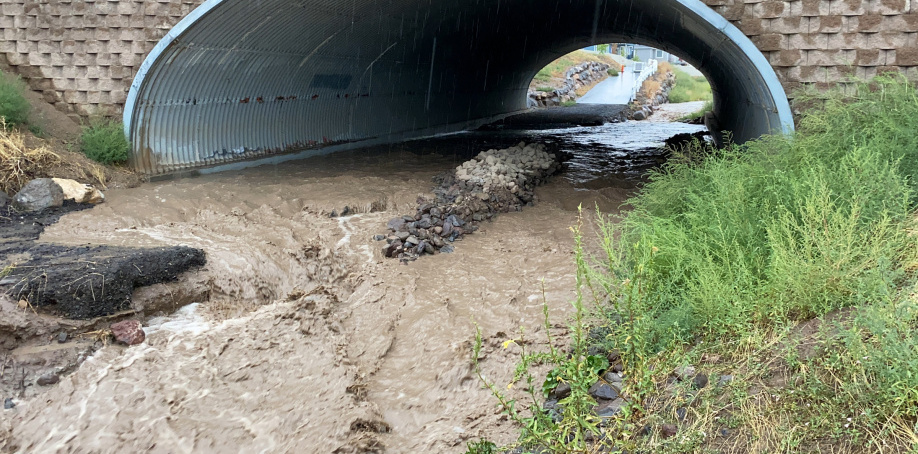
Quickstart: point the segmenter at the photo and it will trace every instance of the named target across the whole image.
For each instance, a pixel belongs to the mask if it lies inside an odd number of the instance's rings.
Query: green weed
[[[95,120],[88,126],[83,128],[81,139],[81,150],[86,156],[95,161],[104,164],[115,164],[127,161],[130,149],[130,144],[125,137],[121,123],[105,120]]]
[[[4,118],[7,126],[17,126],[27,123],[30,109],[30,106],[23,94],[25,86],[21,79],[0,72],[0,117]]]

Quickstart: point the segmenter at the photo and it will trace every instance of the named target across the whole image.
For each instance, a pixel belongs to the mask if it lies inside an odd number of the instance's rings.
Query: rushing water
[[[142,450],[152,452],[364,452],[382,444],[388,452],[464,452],[466,441],[483,436],[505,443],[516,437],[472,371],[468,357],[477,324],[485,339],[482,364],[485,375],[505,388],[520,352],[500,346],[524,327],[534,349],[545,343],[542,302],[549,305],[554,334],[562,344],[573,291],[572,239],[568,228],[577,222],[578,204],[615,212],[639,184],[641,174],[665,158],[657,147],[669,136],[701,129],[690,125],[625,122],[598,127],[531,131],[476,131],[195,178],[146,184],[134,189],[109,191],[106,203],[91,210],[70,214],[44,232],[43,241],[140,245],[183,244],[206,250],[207,269],[160,292],[167,299],[193,285],[205,287],[210,298],[173,315],[152,319],[147,343],[133,348],[105,347],[53,389],[16,407],[15,420],[4,420],[21,452]],[[574,154],[565,172],[537,190],[539,203],[521,212],[503,215],[457,244],[456,253],[426,257],[407,266],[383,258],[372,236],[383,231],[387,219],[413,211],[417,196],[430,190],[432,178],[484,150],[521,142],[542,141]],[[346,205],[361,213],[333,220],[327,214]],[[507,391],[512,397],[523,398],[516,387]],[[595,233],[587,222],[586,235]]]

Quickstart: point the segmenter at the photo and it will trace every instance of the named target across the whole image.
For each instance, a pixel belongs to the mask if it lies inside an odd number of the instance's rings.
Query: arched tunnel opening
[[[383,143],[473,128],[527,108],[527,88],[539,69],[561,56],[590,44],[616,42],[645,44],[680,56],[707,76],[714,90],[713,110],[721,126],[739,143],[770,132],[791,131],[794,123],[785,93],[767,60],[739,30],[698,0],[586,0],[423,2],[353,0],[348,6],[289,0],[208,0],[169,32],[146,59],[132,84],[124,112],[125,129],[133,144],[131,164],[146,174],[161,174],[298,151],[330,152],[360,144]]]

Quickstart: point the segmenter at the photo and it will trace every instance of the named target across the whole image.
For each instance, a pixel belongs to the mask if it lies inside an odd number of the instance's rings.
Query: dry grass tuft
[[[662,84],[655,78],[649,78],[642,84],[642,93],[646,98],[651,99],[660,91]]]
[[[13,194],[19,191],[28,181],[41,175],[45,168],[59,164],[61,160],[60,156],[43,146],[32,148],[27,147],[25,143],[25,137],[19,132],[15,130],[8,130],[5,121],[0,117],[0,190]]]

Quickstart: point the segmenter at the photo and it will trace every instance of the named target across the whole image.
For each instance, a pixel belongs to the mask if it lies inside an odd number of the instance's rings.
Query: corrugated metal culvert
[[[476,121],[526,108],[526,88],[537,71],[555,58],[586,45],[607,42],[645,43],[679,55],[706,73],[715,89],[715,107],[722,124],[740,141],[771,131],[792,128],[791,113],[783,90],[767,61],[741,32],[697,0],[476,0],[458,1],[356,0],[345,2],[310,0],[208,0],[176,26],[146,59],[131,88],[125,111],[125,126],[133,144],[132,164],[143,173],[161,174],[280,153],[377,138],[402,137],[463,128]]]

